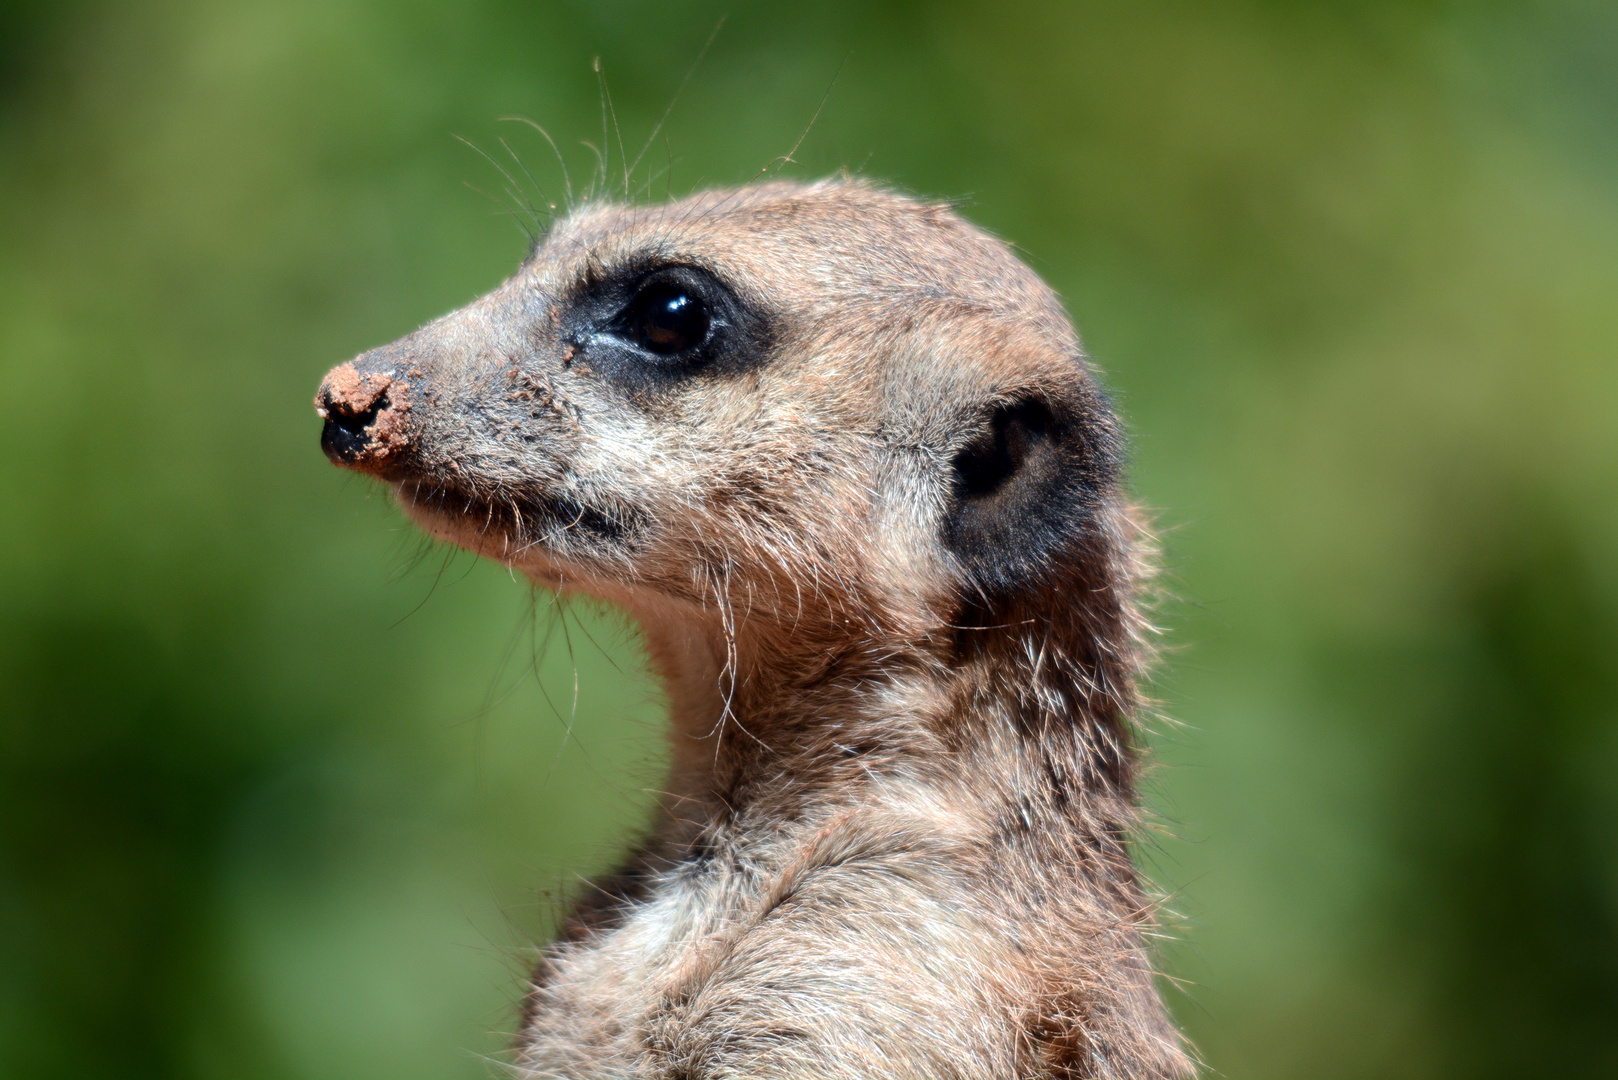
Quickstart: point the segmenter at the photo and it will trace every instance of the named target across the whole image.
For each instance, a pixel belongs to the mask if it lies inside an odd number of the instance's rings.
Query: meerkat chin
[[[330,459],[392,483],[405,510],[433,535],[516,567],[547,586],[608,599],[637,618],[672,708],[673,772],[659,824],[621,873],[586,893],[533,974],[514,1057],[523,1078],[1172,1078],[1194,1071],[1159,998],[1146,945],[1154,910],[1129,856],[1137,816],[1137,680],[1151,650],[1136,600],[1149,568],[1143,529],[1120,487],[1121,430],[1056,296],[1003,245],[942,207],[845,180],[704,193],[663,206],[588,205],[554,227],[506,283],[483,299],[331,371],[315,399]]]

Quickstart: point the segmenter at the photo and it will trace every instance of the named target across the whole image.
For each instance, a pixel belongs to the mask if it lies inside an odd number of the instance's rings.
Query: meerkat
[[[621,872],[588,891],[534,969],[513,1054],[521,1078],[1180,1078],[1194,1068],[1160,1001],[1147,946],[1155,910],[1135,871],[1138,682],[1150,645],[1138,598],[1149,568],[1143,526],[1121,488],[1121,429],[1057,296],[1004,245],[942,206],[845,179],[804,185],[775,182],[652,206],[589,204],[554,226],[504,285],[468,306],[329,372],[316,397],[326,455],[384,481],[426,532],[519,570],[541,586],[617,604],[637,622],[671,711],[672,770],[656,827]]]

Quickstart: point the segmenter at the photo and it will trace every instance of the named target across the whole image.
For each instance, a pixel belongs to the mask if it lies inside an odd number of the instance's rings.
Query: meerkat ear
[[[1112,449],[1110,409],[1065,409],[1036,397],[994,404],[982,419],[980,431],[951,459],[952,498],[943,525],[943,539],[978,588],[988,594],[1003,593],[1039,579],[1079,544],[1095,508],[1114,479],[1116,455]]]

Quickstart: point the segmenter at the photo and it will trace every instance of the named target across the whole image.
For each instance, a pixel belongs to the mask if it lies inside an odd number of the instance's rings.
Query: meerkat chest
[[[671,873],[611,928],[552,948],[537,978],[519,1053],[528,1075],[703,1076],[720,1061],[749,1060],[762,1072],[767,1061],[817,1062],[818,1075],[888,1075],[887,1066],[912,1058],[913,1075],[943,1075],[928,1055],[948,1047],[951,1059],[985,1062],[984,1076],[1004,1075],[1018,1038],[1010,1025],[984,1024],[984,1017],[1008,1016],[1007,1003],[1022,996],[1013,939],[988,911],[963,854],[872,817],[835,822],[777,850],[765,862]]]

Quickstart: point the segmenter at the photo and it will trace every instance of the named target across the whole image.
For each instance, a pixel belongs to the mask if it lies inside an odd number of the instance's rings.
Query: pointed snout
[[[367,363],[372,353],[338,366],[328,373],[315,396],[315,411],[324,421],[321,439],[322,450],[333,463],[387,479],[395,478],[402,470],[413,445],[412,386],[392,368]]]

